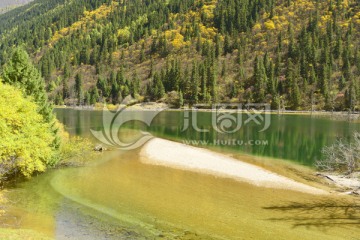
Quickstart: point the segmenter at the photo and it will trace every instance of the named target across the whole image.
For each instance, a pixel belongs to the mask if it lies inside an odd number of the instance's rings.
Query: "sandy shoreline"
[[[221,177],[225,177],[234,179],[238,181],[245,182],[261,187],[291,190],[311,194],[329,194],[324,190],[320,189],[301,183],[295,181],[291,179],[277,174],[257,166],[243,162],[233,158],[204,149],[197,148],[183,144],[157,138],[155,138],[147,143],[142,149],[140,153],[142,163],[164,166],[190,171],[213,175]]]

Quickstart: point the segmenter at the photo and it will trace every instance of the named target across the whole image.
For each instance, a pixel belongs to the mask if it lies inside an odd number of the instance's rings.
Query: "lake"
[[[354,131],[360,131],[360,124],[346,121],[336,121],[324,117],[305,115],[279,115],[275,114],[271,115],[270,126],[266,131],[260,132],[264,126],[261,125],[251,124],[244,126],[234,133],[230,134],[226,134],[220,133],[212,128],[212,112],[199,112],[197,118],[197,124],[199,128],[210,130],[206,133],[196,131],[190,127],[186,131],[182,131],[184,124],[185,114],[181,111],[169,111],[159,113],[154,119],[150,127],[138,122],[129,122],[129,124],[124,124],[124,128],[133,128],[145,130],[150,132],[155,136],[182,142],[186,142],[202,145],[201,142],[208,142],[207,148],[213,148],[227,152],[237,152],[288,160],[308,166],[312,166],[316,160],[321,158],[321,150],[324,146],[333,144],[338,139],[351,140]],[[64,109],[56,109],[57,118],[66,125],[68,130],[71,134],[89,137],[93,137],[88,129],[95,129],[99,130],[103,128],[102,111],[84,111]],[[226,139],[235,139],[244,141],[253,140],[265,141],[265,144],[253,145],[230,145],[223,141],[216,146],[218,140]],[[129,114],[147,116],[142,112],[130,112]]]
[[[358,203],[350,198],[331,195],[327,196],[316,196],[278,189],[263,188],[225,178],[157,166],[143,164],[139,159],[139,148],[131,151],[110,151],[97,155],[97,160],[88,167],[53,170],[34,178],[30,181],[18,184],[7,194],[14,203],[5,221],[9,225],[36,230],[56,239],[358,239],[359,233],[360,215]],[[259,159],[267,164],[277,165],[277,162],[285,162],[291,166],[304,168],[312,167],[315,160],[321,158],[321,147],[334,143],[338,138],[349,139],[354,131],[360,130],[359,124],[302,115],[271,115],[271,123],[269,128],[261,133],[263,126],[251,122],[234,133],[228,134],[212,129],[212,112],[198,112],[197,117],[197,126],[209,132],[200,132],[191,127],[183,132],[188,116],[182,111],[167,111],[156,116],[149,127],[140,122],[132,122],[124,125],[121,133],[127,136],[137,135],[137,130],[147,131],[155,136],[182,142],[187,141],[192,144],[235,156],[250,162]],[[57,109],[56,113],[58,118],[72,135],[91,137],[90,129],[101,130],[103,126],[102,111],[85,111],[65,109]],[[230,139],[260,141],[268,144],[213,144]],[[143,116],[145,112],[131,112],[135,116]]]

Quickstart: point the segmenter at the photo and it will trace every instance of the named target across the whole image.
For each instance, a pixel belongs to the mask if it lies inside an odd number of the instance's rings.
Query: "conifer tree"
[[[68,84],[68,80],[65,78],[63,78],[62,83],[62,96],[63,100],[64,100],[70,97],[70,93]]]
[[[199,76],[198,67],[197,63],[194,62],[191,74],[191,99],[190,99],[192,104],[196,104],[198,103],[199,87]]]
[[[48,98],[45,89],[45,84],[38,71],[31,63],[28,54],[24,50],[20,48],[16,48],[9,62],[5,65],[2,76],[3,82],[18,87],[27,96],[32,96],[39,107],[38,111],[44,118],[48,122],[52,122],[54,118],[52,111],[53,110],[51,105],[48,101]]]
[[[83,100],[83,85],[82,78],[81,74],[78,73],[75,78],[75,93],[78,100],[78,103],[80,106]]]
[[[154,98],[157,100],[161,99],[165,94],[165,89],[160,77],[158,73],[157,72],[154,76],[153,83],[154,94]]]
[[[55,125],[55,118],[53,114],[53,109],[52,105],[48,102],[48,98],[45,89],[45,85],[44,81],[39,72],[33,65],[30,61],[29,57],[25,50],[21,48],[16,48],[9,62],[5,66],[3,70],[2,76],[3,82],[14,86],[18,88],[22,91],[25,96],[31,96],[34,100],[38,107],[38,113],[43,116],[45,122],[52,124],[54,139],[52,143],[53,150],[58,150],[61,144],[61,140],[58,134],[58,129]]]
[[[266,71],[262,60],[260,57],[256,57],[255,61],[254,72],[254,77],[255,85],[254,83],[256,99],[255,100],[260,103],[264,102],[265,98],[266,88],[267,84],[267,80]]]

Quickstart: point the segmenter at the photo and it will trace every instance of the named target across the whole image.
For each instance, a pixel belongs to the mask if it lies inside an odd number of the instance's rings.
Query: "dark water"
[[[137,121],[124,124],[124,128],[139,128],[151,132],[154,136],[161,137],[204,147],[213,148],[217,148],[227,152],[230,151],[241,152],[256,155],[289,160],[308,166],[313,166],[314,162],[321,157],[321,150],[324,146],[333,144],[338,139],[350,140],[355,131],[360,131],[360,124],[346,121],[337,121],[326,118],[314,117],[307,115],[279,115],[275,114],[271,115],[271,120],[269,128],[261,133],[264,125],[258,125],[253,122],[244,125],[247,116],[243,116],[243,126],[237,131],[231,134],[218,132],[213,128],[212,121],[212,112],[197,112],[197,126],[201,129],[206,129],[210,132],[200,132],[195,130],[190,126],[187,130],[183,131],[185,120],[185,112],[173,111],[159,113],[154,119],[150,127]],[[57,109],[56,113],[59,120],[64,123],[67,128],[72,134],[84,136],[91,136],[90,129],[99,130],[103,128],[102,111],[87,111],[64,109]],[[143,112],[133,112],[134,115],[143,115],[146,117]],[[234,139],[238,141],[233,145]]]

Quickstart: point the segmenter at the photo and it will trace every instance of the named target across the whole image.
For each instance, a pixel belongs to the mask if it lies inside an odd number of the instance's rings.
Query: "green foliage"
[[[223,0],[218,2],[215,11],[215,24],[221,33],[227,33],[231,35],[236,31],[239,32],[239,31],[243,32],[248,31],[259,18],[260,11],[269,1],[262,2],[250,0]]]
[[[10,58],[14,44],[22,44],[27,49],[47,83],[51,100],[71,104],[84,102],[94,104],[99,101],[116,104],[129,95],[135,96],[144,95],[145,99],[158,101],[171,92],[182,92],[184,103],[202,103],[236,101],[244,103],[253,102],[263,102],[278,106],[278,99],[283,99],[289,109],[311,109],[314,103],[316,109],[353,110],[359,108],[360,90],[360,55],[359,51],[360,5],[355,1],[331,3],[327,1],[262,1],[240,0],[198,1],[191,0],[115,1],[102,0],[80,1],[36,0],[37,5],[33,4],[11,11],[0,17],[0,66]],[[83,76],[82,92],[74,85],[75,95],[71,93],[73,80],[80,71]],[[53,84],[59,75],[63,80],[62,84]]]
[[[266,70],[265,69],[264,64],[261,58],[257,57],[255,61],[254,72],[254,78],[255,82],[254,87],[255,85],[256,101],[259,102],[264,102],[265,100],[265,95],[267,80]]]
[[[75,78],[75,90],[76,96],[78,100],[78,104],[81,105],[82,105],[84,96],[83,95],[83,87],[82,76],[79,74],[77,74]]]
[[[52,144],[54,140],[54,136],[51,125],[37,111],[38,105],[32,101],[30,97],[24,98],[22,92],[9,85],[0,83],[0,166],[1,174],[5,174],[18,173],[26,177],[30,177],[35,172],[44,172],[53,159],[57,157],[57,153],[53,151]]]
[[[96,157],[96,153],[93,150],[93,143],[88,139],[82,138],[78,136],[70,137],[69,134],[62,130],[62,135],[63,143],[60,150],[61,154],[61,159],[57,165],[60,166],[76,166],[83,165],[90,161],[95,159],[92,157]]]
[[[53,119],[52,108],[47,99],[47,95],[45,89],[45,84],[38,71],[31,63],[29,57],[25,51],[21,48],[16,48],[9,62],[5,66],[2,74],[3,82],[17,87],[23,91],[24,95],[28,96],[32,96],[34,100],[39,106],[37,111],[42,115],[47,122],[51,122]]]
[[[37,105],[36,111],[41,115],[46,123],[50,124],[53,134],[53,140],[51,144],[54,151],[58,150],[61,144],[61,140],[57,134],[58,129],[55,125],[56,121],[52,111],[53,111],[52,105],[48,102],[48,98],[45,89],[45,84],[38,71],[33,65],[30,60],[26,52],[21,48],[16,48],[9,62],[4,67],[2,75],[4,83],[12,85],[16,87],[21,90],[26,97],[31,96]]]

